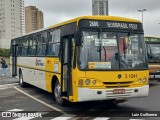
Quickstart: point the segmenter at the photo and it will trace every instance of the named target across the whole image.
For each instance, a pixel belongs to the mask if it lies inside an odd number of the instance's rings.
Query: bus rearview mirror
[[[81,36],[81,31],[80,30],[76,30],[74,34],[75,42],[76,47],[77,46],[81,46],[82,45]]]

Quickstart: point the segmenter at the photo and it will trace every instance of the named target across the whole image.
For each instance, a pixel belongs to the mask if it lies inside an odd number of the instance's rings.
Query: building
[[[25,33],[25,20],[24,15],[25,17],[24,12],[24,0],[0,0],[0,48],[10,48],[10,42],[12,38],[19,36]]]
[[[26,33],[34,31],[40,29],[44,27],[43,12],[38,9],[34,6],[28,6],[26,7],[25,8],[25,21],[26,19],[25,23],[26,27],[25,25],[26,31]]]
[[[95,15],[108,15],[109,14],[108,11],[108,0],[92,0],[92,14]]]

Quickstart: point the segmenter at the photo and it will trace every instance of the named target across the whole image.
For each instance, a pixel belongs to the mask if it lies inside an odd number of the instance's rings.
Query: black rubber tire
[[[59,80],[57,80],[54,87],[54,92],[53,90],[54,97],[56,104],[61,105],[59,106],[63,106],[65,104],[65,100],[66,99],[62,98],[61,93],[61,87],[58,81]]]

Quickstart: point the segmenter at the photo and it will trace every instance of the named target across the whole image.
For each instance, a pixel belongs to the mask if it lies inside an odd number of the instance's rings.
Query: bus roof
[[[24,34],[26,35],[19,36],[17,37],[22,37],[28,35],[39,32],[49,29],[55,28],[58,27],[71,23],[76,22],[77,26],[79,22],[79,21],[83,19],[98,20],[107,20],[116,21],[127,22],[125,21],[129,22],[142,23],[138,20],[137,20],[129,18],[122,17],[116,16],[81,16],[76,18],[63,22],[53,25],[49,26],[50,27],[40,29],[29,33]]]
[[[146,38],[158,38],[159,40],[159,37],[151,36],[143,36]]]
[[[47,27],[49,28],[53,28],[67,24],[74,22],[77,22],[78,25],[78,22],[82,19],[98,20],[105,20],[118,21],[127,22],[125,21],[130,22],[136,22],[140,23],[140,21],[138,20],[133,19],[129,18],[114,16],[80,16],[82,17],[78,17],[64,22],[54,25]]]

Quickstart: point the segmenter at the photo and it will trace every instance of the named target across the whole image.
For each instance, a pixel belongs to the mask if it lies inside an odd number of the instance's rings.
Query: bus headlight
[[[147,80],[147,78],[143,78],[143,79],[144,84]]]
[[[142,81],[142,79],[139,79],[138,82],[141,83]]]
[[[86,85],[89,85],[90,84],[90,80],[88,79],[85,80]]]
[[[83,79],[80,79],[78,82],[78,86],[83,86]]]
[[[92,83],[94,86],[96,84],[96,80],[93,80]]]

